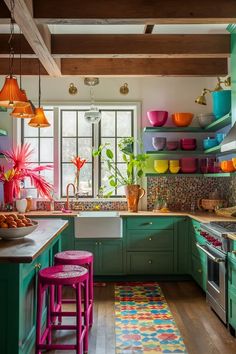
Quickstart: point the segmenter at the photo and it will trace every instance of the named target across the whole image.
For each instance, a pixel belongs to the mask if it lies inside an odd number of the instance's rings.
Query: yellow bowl
[[[172,174],[177,174],[179,172],[180,168],[180,166],[170,166],[169,169]]]
[[[179,160],[170,160],[169,163],[170,166],[175,167],[179,167],[180,163],[179,164]]]
[[[233,165],[236,170],[236,158],[232,158]]]
[[[168,160],[154,160],[154,169],[155,169],[157,173],[166,173],[168,170]]]

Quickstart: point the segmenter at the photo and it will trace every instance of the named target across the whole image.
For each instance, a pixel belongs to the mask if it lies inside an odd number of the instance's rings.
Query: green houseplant
[[[109,187],[110,187],[106,193],[106,196],[111,196],[114,189],[124,186],[127,199],[128,207],[128,211],[134,212],[138,212],[138,205],[139,199],[143,197],[145,193],[145,189],[141,188],[139,182],[144,173],[144,168],[145,168],[147,159],[149,158],[148,155],[143,152],[143,147],[142,143],[138,140],[136,140],[132,137],[128,138],[121,139],[118,145],[118,150],[122,153],[122,157],[123,161],[126,165],[125,171],[122,171],[115,162],[115,153],[111,150],[109,142],[105,144],[99,146],[98,149],[93,151],[93,156],[99,156],[104,163],[109,174]],[[134,150],[134,145],[138,146],[137,147],[137,154]]]

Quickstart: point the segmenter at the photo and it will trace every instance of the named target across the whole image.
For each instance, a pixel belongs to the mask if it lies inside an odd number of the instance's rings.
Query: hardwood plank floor
[[[165,296],[177,325],[182,335],[189,354],[236,354],[236,339],[230,335],[223,323],[217,317],[205,302],[205,295],[199,287],[193,282],[160,282],[161,287]],[[95,295],[94,324],[90,332],[89,349],[89,354],[115,354],[115,327],[114,304],[114,284],[109,284],[105,287],[95,287]],[[70,343],[74,343],[74,334],[64,331],[60,334],[60,342]],[[51,351],[50,354],[65,354],[65,351]],[[71,354],[76,352],[70,351]]]

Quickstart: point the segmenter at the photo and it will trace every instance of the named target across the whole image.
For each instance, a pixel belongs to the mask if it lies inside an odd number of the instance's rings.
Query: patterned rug
[[[146,354],[169,353],[187,353],[183,340],[175,323],[166,301],[158,284],[154,282],[146,283],[119,283],[115,285],[115,303],[116,325],[116,354]]]

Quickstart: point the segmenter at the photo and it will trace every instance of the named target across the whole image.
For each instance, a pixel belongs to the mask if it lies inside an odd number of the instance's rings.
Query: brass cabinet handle
[[[149,241],[152,241],[152,237],[149,237]]]
[[[40,269],[41,268],[41,264],[40,263],[36,263],[34,267],[36,269]]]
[[[152,225],[154,223],[152,222],[147,222],[143,224],[141,225]]]
[[[236,250],[234,250],[230,252],[233,254],[236,255]]]
[[[99,245],[102,245],[102,242],[99,242]]]
[[[95,245],[98,245],[98,242],[95,242]]]
[[[198,272],[201,273],[202,273],[202,269],[198,269]]]
[[[148,260],[148,263],[151,264],[152,264],[152,260]]]

